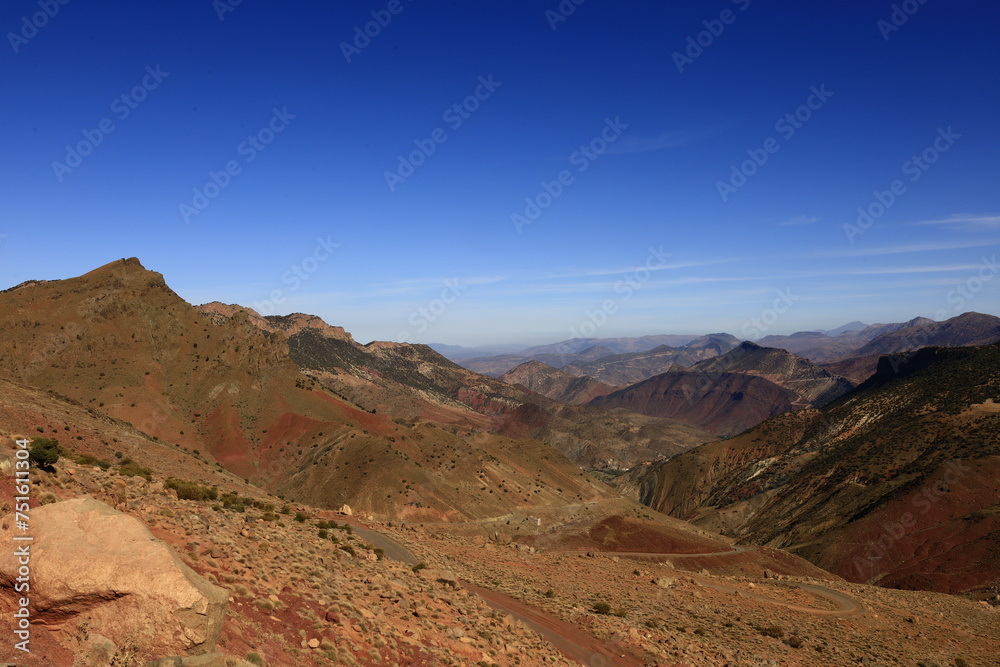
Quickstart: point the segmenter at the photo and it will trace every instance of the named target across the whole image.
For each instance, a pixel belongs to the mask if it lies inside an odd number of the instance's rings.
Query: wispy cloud
[[[994,229],[1000,227],[1000,216],[961,214],[956,214],[947,218],[922,221],[913,224],[920,225],[932,225],[951,226],[965,230],[971,230]]]
[[[714,126],[676,131],[669,131],[653,136],[625,135],[608,147],[607,153],[623,154],[649,152],[693,144],[720,135],[727,129],[728,125],[720,124]]]
[[[795,216],[785,221],[777,223],[778,226],[800,226],[813,224],[819,221],[821,218],[814,216],[807,216],[801,215],[799,216]]]
[[[967,248],[995,246],[1000,245],[1000,238],[991,240],[969,241],[935,242],[916,243],[867,248],[862,247],[828,251],[810,254],[806,257],[850,257],[871,256],[940,251]]]
[[[645,268],[652,272],[675,269],[716,265],[736,261],[735,257],[712,260],[696,260],[680,262],[673,262],[649,266],[642,264],[632,266],[615,268],[601,268],[581,270],[567,270],[563,272],[551,273],[524,279],[530,281],[553,280],[586,277],[611,276],[612,275],[623,276],[634,272],[641,268]]]

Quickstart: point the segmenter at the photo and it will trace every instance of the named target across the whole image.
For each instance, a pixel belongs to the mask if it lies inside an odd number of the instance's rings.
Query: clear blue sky
[[[850,320],[888,321],[1000,310],[1000,276],[989,262],[1000,245],[1000,8],[991,1],[904,3],[913,14],[894,13],[890,2],[584,2],[563,18],[558,1],[279,3],[244,0],[100,3],[10,0],[0,9],[3,149],[0,171],[0,285],[77,275],[120,257],[137,256],[190,302],[232,301],[278,313],[305,311],[345,327],[363,342],[380,339],[463,344],[555,342],[577,332],[602,336],[742,330],[762,316],[760,334],[834,327]],[[430,151],[411,172],[398,161],[420,148]],[[875,191],[889,191],[893,201],[880,212]],[[859,206],[879,214],[857,227]],[[910,162],[926,151],[933,164]],[[526,198],[546,206],[528,211]]]

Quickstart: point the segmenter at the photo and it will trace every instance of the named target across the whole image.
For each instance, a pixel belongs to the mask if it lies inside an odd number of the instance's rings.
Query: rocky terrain
[[[569,372],[586,375],[611,385],[624,387],[667,372],[676,367],[687,368],[703,360],[717,356],[730,350],[738,344],[739,340],[728,334],[711,334],[699,337],[680,347],[660,346],[647,351],[607,356],[588,362],[574,362],[565,369]]]
[[[695,364],[691,369],[709,375],[725,372],[738,372],[757,375],[794,392],[800,397],[798,402],[816,406],[821,406],[843,395],[855,387],[854,383],[789,352],[775,348],[766,348],[745,340],[737,347],[722,355]]]
[[[651,507],[738,538],[741,542],[782,547],[852,581],[876,581],[883,586],[973,594],[988,598],[1000,583],[997,555],[1000,551],[1000,412],[995,403],[1000,387],[1000,345],[960,348],[927,348],[881,359],[877,374],[855,391],[819,410],[807,410],[781,415],[733,439],[707,444],[660,464],[634,470],[625,486]]]
[[[29,281],[0,294],[0,540],[9,545],[31,530],[31,654],[0,644],[0,663],[49,667],[211,667],[355,665],[699,665],[998,664],[998,468],[997,347],[932,348],[883,358],[872,379],[815,410],[842,387],[842,379],[786,353],[744,344],[719,335],[687,340],[650,356],[686,354],[701,370],[675,370],[575,406],[600,382],[530,362],[515,386],[451,363],[428,346],[376,342],[361,346],[344,330],[303,313],[273,318],[220,302],[192,308],[133,258],[66,281]],[[0,554],[0,612],[9,618],[22,606],[18,556],[13,547]],[[580,365],[626,350],[623,367],[646,352],[626,349],[664,342],[608,339],[571,350]],[[24,440],[31,440],[30,489],[16,476]],[[14,512],[22,495],[30,495],[28,528]]]
[[[194,488],[150,475],[150,481],[119,461],[105,467],[62,458],[49,471],[33,470],[33,493],[40,504],[31,516],[38,536],[73,529],[92,540],[92,558],[77,559],[61,570],[42,564],[50,552],[40,552],[32,591],[57,605],[37,609],[30,655],[14,654],[8,643],[0,647],[0,659],[32,666],[133,667],[173,655],[182,657],[165,664],[210,667],[357,665],[568,665],[572,664],[661,665],[847,665],[859,662],[992,665],[1000,648],[1000,613],[989,606],[945,595],[886,590],[844,582],[792,556],[770,549],[736,550],[723,539],[615,500],[533,516],[521,513],[479,524],[376,522],[286,501],[226,476],[233,490],[202,499],[192,499]],[[224,593],[224,612],[205,615],[197,645],[164,625],[137,620],[168,609],[147,585],[141,595],[129,592],[122,576],[142,548],[163,553],[177,584],[157,584],[175,597],[186,586]],[[630,553],[639,544],[678,552]],[[0,582],[10,573],[8,561],[0,560]],[[73,515],[103,517],[100,522],[71,520]],[[6,614],[12,598],[2,593],[0,602]],[[1,519],[4,533],[11,530],[11,515]],[[150,631],[162,639],[143,642]],[[199,609],[197,601],[177,603]],[[138,542],[124,537],[135,530]]]
[[[674,419],[702,429],[716,436],[727,437],[741,432],[770,417],[804,405],[796,406],[798,394],[758,375],[732,372],[706,373],[691,371],[671,371],[592,400],[591,405],[603,408],[621,408],[653,416]]]
[[[599,396],[605,395],[615,390],[614,387],[584,375],[575,375],[547,365],[539,361],[528,361],[500,376],[501,381],[570,405],[577,405],[586,403]]]

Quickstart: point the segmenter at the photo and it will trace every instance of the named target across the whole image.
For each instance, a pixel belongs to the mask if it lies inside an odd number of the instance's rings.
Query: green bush
[[[148,481],[152,481],[152,470],[148,468],[145,468],[130,460],[124,460],[121,464],[118,471],[120,475],[129,477],[136,476],[142,477]]]
[[[38,466],[43,468],[52,466],[57,462],[62,451],[57,440],[45,438],[35,438],[32,442],[29,452],[30,460]]]
[[[611,614],[612,609],[610,605],[604,602],[600,602],[593,605],[593,611],[600,615],[607,615]]]
[[[175,490],[179,499],[201,501],[211,500],[212,501],[218,500],[218,489],[206,486],[193,482],[172,478],[168,478],[165,482],[165,488]]]
[[[89,465],[101,468],[102,470],[106,470],[111,467],[111,463],[107,461],[98,458],[89,454],[82,454],[75,457],[75,462],[81,465]]]

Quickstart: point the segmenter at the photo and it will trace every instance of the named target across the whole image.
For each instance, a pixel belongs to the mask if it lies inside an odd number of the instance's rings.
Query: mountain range
[[[760,655],[781,664],[853,664],[872,652],[916,662],[956,635],[966,654],[980,660],[1000,649],[990,605],[1000,602],[1000,449],[1000,318],[970,312],[945,321],[845,327],[748,342],[726,334],[588,340],[505,352],[504,356],[455,363],[428,345],[358,341],[346,330],[304,313],[267,317],[242,306],[215,302],[192,307],[133,257],[63,281],[32,280],[0,292],[0,471],[11,472],[22,437],[57,447],[58,461],[32,468],[42,553],[69,560],[35,573],[38,653],[27,664],[127,664],[128,655],[148,661],[177,652],[181,665],[251,664],[316,665],[332,660],[352,664],[443,664],[446,653],[462,664],[562,664],[596,655],[630,665],[682,660],[695,664],[744,664]],[[211,601],[211,613],[195,613],[138,595],[138,543],[162,548],[174,581]],[[0,555],[0,612],[13,613],[16,603],[10,559]],[[156,617],[143,628],[147,650],[129,645],[138,634],[129,619]],[[947,592],[983,601],[979,604],[884,588]],[[502,367],[516,357],[519,362],[492,378],[467,366]],[[2,475],[0,489],[13,498],[13,477]],[[102,562],[117,563],[109,579],[95,569]],[[730,611],[728,625],[714,622],[722,604]],[[188,631],[168,630],[178,618]],[[904,631],[921,621],[920,635]]]

